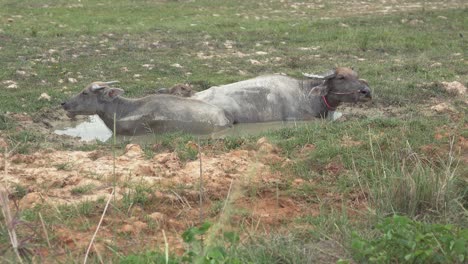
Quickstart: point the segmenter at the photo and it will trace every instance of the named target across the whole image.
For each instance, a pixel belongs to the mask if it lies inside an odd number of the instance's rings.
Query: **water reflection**
[[[105,141],[112,137],[112,131],[108,129],[104,123],[97,115],[92,115],[94,116],[89,116],[87,120],[83,121],[83,120],[76,121],[64,122],[55,123],[53,127],[58,128],[53,132],[59,135],[67,135],[75,137],[79,137],[83,141],[90,141],[94,140]]]

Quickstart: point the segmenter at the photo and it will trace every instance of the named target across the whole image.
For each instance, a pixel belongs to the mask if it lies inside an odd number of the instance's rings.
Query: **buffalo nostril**
[[[362,89],[359,91],[362,95],[368,96],[372,93],[371,92],[369,88],[366,88]]]
[[[66,103],[67,102],[63,102],[62,101],[61,106],[64,106]]]

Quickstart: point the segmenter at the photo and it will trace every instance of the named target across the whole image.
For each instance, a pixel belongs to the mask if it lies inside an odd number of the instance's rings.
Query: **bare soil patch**
[[[168,152],[157,154],[148,159],[139,145],[128,144],[124,153],[115,157],[115,175],[114,173],[114,156],[101,150],[89,151],[71,151],[43,149],[29,155],[15,154],[5,160],[5,155],[0,155],[1,170],[5,172],[5,181],[8,185],[10,193],[14,196],[16,186],[24,186],[27,190],[26,195],[18,200],[18,210],[22,211],[39,206],[58,208],[63,205],[78,206],[83,203],[107,199],[111,192],[115,180],[117,186],[115,197],[117,201],[121,201],[130,194],[135,194],[136,186],[141,186],[149,192],[142,194],[153,204],[148,206],[133,205],[128,208],[130,216],[122,218],[111,213],[106,217],[95,250],[102,254],[107,252],[107,246],[135,248],[135,244],[149,249],[163,246],[161,230],[166,230],[172,250],[183,253],[183,243],[180,237],[181,233],[189,227],[199,223],[199,194],[200,167],[199,160],[182,162],[176,153]],[[302,200],[288,197],[277,189],[277,183],[287,181],[287,176],[273,170],[271,166],[281,166],[288,164],[289,160],[279,155],[277,147],[262,139],[257,146],[257,150],[235,150],[224,153],[206,150],[202,155],[204,202],[203,209],[208,219],[214,221],[229,210],[229,221],[222,226],[228,227],[261,229],[267,232],[285,230],[298,217],[309,215],[319,215],[319,204],[311,205]],[[98,220],[98,215],[87,217],[88,228],[76,229],[68,225],[57,225],[52,227],[53,234],[62,248],[74,252],[82,252],[90,239]],[[339,208],[344,198],[336,193],[333,203]],[[60,253],[41,248],[43,256]],[[78,216],[76,222],[83,221],[82,217]],[[218,208],[222,203],[223,209]]]

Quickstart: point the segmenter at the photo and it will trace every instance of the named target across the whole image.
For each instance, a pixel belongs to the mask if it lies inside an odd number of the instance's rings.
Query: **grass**
[[[341,18],[322,20],[315,9],[305,9],[305,14],[298,19],[289,17],[290,8],[274,14],[270,19],[254,19],[249,8],[270,13],[264,6],[244,1],[233,4],[214,5],[208,1],[194,2],[139,2],[137,6],[126,1],[112,2],[112,12],[103,11],[99,1],[89,1],[75,5],[65,2],[57,4],[46,1],[3,1],[2,16],[14,19],[2,27],[2,57],[0,79],[17,81],[19,89],[5,89],[2,98],[0,112],[12,111],[32,113],[44,107],[54,106],[93,80],[119,80],[129,96],[138,96],[149,90],[161,87],[167,87],[179,82],[188,82],[194,84],[196,89],[201,90],[215,84],[227,83],[263,73],[283,72],[298,76],[302,72],[322,72],[338,65],[354,66],[375,90],[376,102],[405,105],[423,98],[440,95],[438,91],[417,89],[416,85],[422,82],[450,80],[458,76],[466,76],[466,66],[462,55],[467,41],[458,35],[464,33],[467,21],[465,9],[441,11],[418,11],[381,16],[372,16]],[[40,101],[36,100],[43,91],[52,96],[52,101]],[[418,19],[425,22],[412,26],[400,21]],[[252,65],[248,59],[260,60],[264,65]],[[10,98],[23,98],[28,103],[20,104]],[[256,55],[257,50],[268,52],[268,56]],[[248,57],[237,57],[234,52],[245,53]],[[200,58],[199,53],[214,57],[210,59]],[[67,83],[68,78],[76,78],[78,83]],[[226,40],[233,42],[232,48],[225,47]],[[437,62],[443,63],[443,67],[430,67]],[[183,68],[171,67],[175,63],[181,64]],[[316,51],[300,48],[319,47]],[[153,64],[150,71],[144,64]],[[239,70],[246,72],[245,76],[239,75]],[[16,71],[26,71],[23,76]],[[344,22],[348,27],[339,26]],[[444,21],[439,16],[448,17]],[[123,66],[129,70],[122,72]],[[364,57],[365,61],[355,59]],[[91,13],[93,20],[88,19]]]
[[[468,226],[468,191],[462,141],[468,136],[466,128],[467,114],[465,99],[446,94],[439,82],[456,80],[466,85],[468,81],[466,56],[468,13],[464,1],[453,1],[441,8],[436,1],[398,1],[403,8],[383,15],[381,3],[369,1],[369,10],[358,4],[341,5],[335,0],[322,4],[288,1],[127,1],[60,1],[36,0],[14,1],[0,0],[0,91],[0,137],[16,148],[12,154],[32,154],[53,144],[45,133],[29,128],[12,113],[39,116],[45,110],[52,109],[94,80],[119,80],[128,97],[137,97],[161,87],[169,87],[177,83],[189,83],[199,90],[268,73],[285,73],[298,77],[304,72],[324,72],[336,66],[351,66],[369,82],[375,96],[364,114],[351,114],[342,122],[320,122],[263,133],[255,136],[199,140],[193,135],[178,133],[155,135],[151,142],[141,145],[149,161],[159,152],[175,152],[184,165],[197,159],[199,142],[205,155],[216,155],[238,150],[256,151],[256,141],[263,136],[279,148],[279,156],[291,160],[285,165],[271,164],[272,172],[282,175],[276,182],[247,182],[237,186],[236,196],[244,198],[254,204],[272,192],[280,208],[279,198],[286,198],[311,214],[273,224],[264,223],[248,208],[237,208],[236,199],[221,198],[225,193],[206,189],[204,200],[207,218],[214,223],[207,252],[197,252],[244,263],[302,263],[347,261],[371,261],[368,255],[353,252],[353,233],[378,242],[380,233],[373,227],[394,214],[403,215],[430,227],[433,223],[465,230]],[[165,186],[163,181],[152,184],[127,178],[134,176],[130,173],[113,182],[123,196],[112,201],[95,242],[95,246],[104,248],[104,255],[91,252],[90,261],[134,263],[166,260],[161,241],[155,241],[162,231],[181,233],[180,219],[187,219],[184,226],[198,225],[198,189],[197,184],[181,182],[174,186]],[[105,199],[58,206],[43,204],[17,212],[18,222],[47,230],[54,254],[61,256],[60,262],[82,261],[83,252],[76,248],[81,238],[88,243],[105,207]],[[45,248],[46,242],[40,233],[32,235],[30,228],[16,225],[17,238],[29,240],[25,247]],[[52,146],[68,149],[113,152],[110,142],[76,146],[63,142]],[[19,202],[38,186],[20,183],[13,186],[9,199]],[[74,186],[69,192],[75,197],[92,194],[99,188],[92,184]],[[147,221],[151,227],[141,232],[128,233],[121,230],[121,225]],[[428,109],[437,102],[450,102],[456,112],[433,114]],[[173,236],[169,241],[171,261],[177,261],[184,252]],[[75,172],[71,162],[54,162],[55,169],[65,174],[80,175],[81,171]],[[226,242],[223,232],[232,229],[242,237],[236,244]],[[5,238],[9,231],[2,218],[0,229],[2,250],[10,242]],[[59,231],[65,230],[74,236],[74,242],[67,241]],[[9,251],[0,261],[17,261]],[[127,142],[116,145],[115,153],[122,153]],[[52,96],[50,101],[37,99],[44,92]],[[35,260],[48,261],[48,257],[38,253]],[[13,159],[14,165],[23,166],[22,159]],[[384,115],[376,116],[372,112],[382,109]],[[161,213],[156,220],[149,217],[156,212]],[[13,82],[18,88],[5,88]],[[261,156],[251,155],[252,159],[262,160]],[[102,176],[96,171],[96,180]]]

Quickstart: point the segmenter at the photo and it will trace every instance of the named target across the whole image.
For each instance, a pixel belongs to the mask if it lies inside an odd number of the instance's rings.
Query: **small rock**
[[[251,59],[248,61],[253,65],[261,65],[262,63],[257,60]]]
[[[133,223],[134,231],[137,233],[139,233],[143,231],[143,230],[147,228],[148,225],[145,223],[140,221],[136,221],[134,222]]]
[[[21,70],[17,70],[16,73],[17,74],[22,76],[26,76],[27,75],[26,71]]]
[[[429,66],[433,68],[435,67],[439,67],[442,66],[442,63],[438,62],[435,62],[437,63],[433,63],[433,64]]]
[[[181,64],[175,63],[170,66],[177,68],[181,68],[184,66],[179,65]]]
[[[256,54],[259,55],[266,55],[269,53],[262,51],[257,51]]]
[[[413,19],[411,20],[407,23],[413,26],[420,24],[424,24],[424,21],[416,19]]]
[[[160,222],[164,221],[166,219],[166,215],[162,213],[158,212],[155,212],[151,214],[150,213],[149,218],[150,218],[155,221]]]
[[[467,88],[461,83],[457,81],[452,81],[454,82],[441,82],[443,89],[450,94],[456,95],[457,96],[463,96],[466,94]]]
[[[299,186],[303,184],[304,184],[305,181],[302,179],[298,178],[294,180],[293,179],[292,185],[295,186]]]
[[[140,164],[137,169],[136,168],[135,174],[139,176],[142,175],[147,176],[151,176],[155,175],[155,172],[152,166],[148,164]]]
[[[46,93],[42,93],[38,99],[39,100],[45,100],[50,101],[51,99],[51,97]]]
[[[132,158],[140,157],[144,154],[142,149],[141,149],[140,145],[136,144],[127,144],[125,148],[125,154],[123,154],[127,157]]]
[[[120,230],[120,233],[125,233],[129,234],[130,233],[134,233],[135,230],[133,226],[129,224],[126,224],[122,226]]]
[[[149,69],[147,70],[152,70],[153,69],[155,65],[153,64],[143,64],[142,67]]]
[[[18,88],[17,83],[15,81],[11,80],[7,80],[2,82],[4,84],[5,84],[7,89],[14,89]]]
[[[77,83],[78,82],[77,79],[73,78],[68,78],[68,82],[71,83]]]
[[[438,16],[437,18],[445,20],[449,19],[448,18],[444,16]]]

